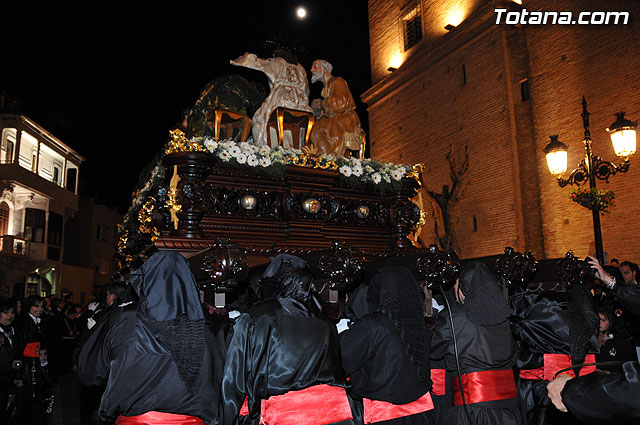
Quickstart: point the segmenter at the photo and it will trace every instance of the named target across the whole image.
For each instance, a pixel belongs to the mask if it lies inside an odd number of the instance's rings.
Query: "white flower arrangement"
[[[395,181],[400,181],[402,178],[404,174],[398,169],[396,169],[392,171],[391,176]]]
[[[262,167],[267,167],[271,166],[272,163],[270,158],[268,157],[263,157],[259,159],[259,165]]]
[[[267,145],[262,145],[259,149],[258,153],[263,156],[264,156],[268,155],[271,151],[271,148]]]
[[[255,154],[251,154],[247,156],[246,161],[247,165],[254,167],[256,167],[257,166],[259,162],[257,157]]]
[[[242,150],[240,147],[236,146],[232,146],[228,151],[229,155],[236,158],[241,154],[242,154]],[[246,156],[245,157],[246,159]]]
[[[204,144],[205,147],[212,153],[217,149],[218,143],[215,141],[211,139],[206,139],[203,144]]]
[[[345,177],[349,177],[351,176],[353,172],[351,168],[347,165],[344,165],[339,168],[339,172],[345,176]]]
[[[297,160],[305,154],[301,150],[279,146],[272,148],[267,145],[258,146],[247,142],[236,143],[232,140],[224,140],[217,142],[208,137],[191,139],[191,141],[205,146],[207,150],[224,162],[234,162],[252,167],[268,168],[274,165],[285,165],[298,164]],[[412,170],[409,166],[390,163],[382,163],[377,160],[339,157],[331,154],[324,154],[319,156],[320,160],[323,164],[334,163],[338,168],[339,173],[346,178],[357,178],[364,182],[371,182],[377,186],[383,182],[388,184],[401,181]]]

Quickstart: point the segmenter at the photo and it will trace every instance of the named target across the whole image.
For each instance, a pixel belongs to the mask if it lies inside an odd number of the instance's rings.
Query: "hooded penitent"
[[[419,400],[428,392],[432,383],[429,377],[429,357],[432,332],[425,327],[422,311],[423,294],[411,272],[403,267],[388,267],[376,270],[367,283],[359,286],[348,298],[348,308],[351,321],[348,328],[340,333],[340,340],[343,367],[350,378],[351,394],[355,400],[362,399],[375,400],[398,405],[404,405]],[[425,413],[428,409],[420,403],[419,412],[407,413],[408,411],[394,417],[402,423],[415,423],[410,421],[404,422],[398,418],[417,413]],[[374,415],[368,418],[375,423],[386,419]],[[374,414],[370,406],[364,409],[366,414]],[[423,423],[424,418],[415,417],[416,423]],[[362,403],[355,403],[364,408]]]
[[[261,416],[261,401],[270,397],[304,389],[319,384],[345,386],[337,332],[332,324],[316,316],[312,307],[312,278],[305,261],[297,257],[282,254],[275,257],[264,273],[262,278],[254,282],[254,291],[260,300],[246,313],[242,314],[235,319],[232,338],[228,346],[222,390],[222,412],[221,423],[227,425],[236,423],[237,417],[244,399],[248,399],[249,416],[246,423],[259,423]]]
[[[463,266],[461,274],[459,278],[459,288],[465,296],[463,304],[464,309],[469,320],[479,326],[489,326],[496,325],[503,322],[509,318],[510,312],[507,302],[504,297],[500,288],[497,278],[492,274],[484,263],[478,262],[473,262]]]
[[[300,258],[286,254],[280,254],[274,258],[265,271],[262,278],[259,282],[260,287],[261,301],[266,301],[272,299],[277,299],[286,313],[293,315],[310,315],[309,309],[312,296],[312,275],[306,262]]]
[[[423,294],[414,277],[409,270],[403,267],[389,267],[380,270],[374,274],[368,286],[367,297],[368,308],[371,313],[379,312],[388,317],[397,329],[404,348],[416,370],[419,382],[425,380],[428,375],[428,357],[429,353],[427,343],[426,331],[422,310]]]
[[[438,314],[437,323],[431,348],[431,355],[433,359],[443,358],[446,369],[450,375],[453,404],[445,414],[444,422],[448,424],[463,424],[516,425],[521,422],[513,371],[516,349],[510,330],[510,311],[497,279],[489,270],[486,265],[480,262],[472,262],[463,267],[458,282],[458,289],[464,296],[457,295],[461,302],[455,302],[455,287],[448,290],[446,297],[449,301],[446,310]]]
[[[204,349],[205,322],[194,278],[184,257],[176,252],[163,251],[154,255],[137,271],[133,273],[130,282],[139,297],[138,312],[138,321],[142,322],[158,335],[157,342],[163,346],[169,353],[178,370],[180,377],[189,392],[193,391],[200,372]],[[146,332],[142,332],[142,326],[137,322],[136,327],[138,336],[146,340]]]
[[[164,251],[155,254],[139,269],[132,274],[130,281],[139,299],[138,303],[124,304],[109,310],[93,327],[81,349],[78,358],[78,378],[83,385],[105,386],[98,413],[101,420],[114,422],[119,416],[130,417],[159,412],[199,417],[206,422],[215,421],[218,415],[218,404],[225,345],[223,335],[212,334],[206,327],[194,279],[184,257],[175,252]]]

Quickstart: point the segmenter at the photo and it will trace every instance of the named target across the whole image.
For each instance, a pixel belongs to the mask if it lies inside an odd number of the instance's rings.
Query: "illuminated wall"
[[[370,41],[372,73],[372,79],[374,83],[389,75],[388,67],[399,68],[405,60],[422,47],[416,46],[405,50],[405,31],[403,19],[415,9],[419,8],[422,24],[422,39],[419,44],[428,45],[449,32],[444,26],[450,25],[457,26],[474,11],[489,1],[487,0],[458,0],[424,1],[370,0],[369,5],[370,29]]]
[[[628,25],[496,25],[494,7],[505,7],[519,10],[518,2],[508,1],[421,1],[423,40],[402,54],[405,61],[388,71],[390,58],[401,50],[402,34],[398,21],[403,15],[406,2],[371,0],[369,4],[373,86],[361,97],[368,104],[371,156],[385,161],[426,163],[425,184],[434,192],[442,192],[442,186],[449,183],[449,166],[445,157],[452,142],[458,150],[457,160],[464,145],[470,148],[469,187],[455,209],[455,231],[465,258],[499,254],[507,244],[521,250],[531,249],[538,258],[557,258],[571,248],[580,258],[594,253],[593,228],[590,211],[572,202],[569,197],[570,188],[560,188],[548,170],[543,152],[551,134],[559,134],[561,140],[569,146],[569,169],[577,167],[584,154],[582,139],[581,99],[584,94],[589,102],[594,152],[607,160],[619,163],[604,129],[614,121],[614,112],[625,111],[631,120],[640,119],[640,87],[638,83],[640,64],[640,21],[632,19]],[[636,153],[628,173],[612,176],[609,184],[598,181],[599,188],[614,190],[617,207],[602,217],[603,244],[610,257],[640,261],[636,246],[640,236],[640,206],[637,189],[640,185],[640,156]],[[584,0],[551,2],[540,0],[526,0],[523,5],[529,11],[571,11],[576,14],[585,11],[628,11],[631,17],[640,16],[640,2],[614,0],[594,6],[594,2]],[[433,241],[434,233],[429,197],[425,194],[425,208],[429,215],[424,231],[426,241]],[[443,28],[452,18],[448,13],[463,5],[463,22],[448,31]]]

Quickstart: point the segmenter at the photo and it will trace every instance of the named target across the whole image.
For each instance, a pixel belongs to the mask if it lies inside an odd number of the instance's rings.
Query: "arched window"
[[[8,204],[5,202],[0,202],[0,236],[7,235],[8,233],[9,216],[9,212],[10,212]]]

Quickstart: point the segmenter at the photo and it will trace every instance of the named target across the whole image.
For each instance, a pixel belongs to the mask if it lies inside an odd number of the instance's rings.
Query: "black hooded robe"
[[[327,384],[333,387],[339,387],[337,391],[342,392],[347,385],[342,367],[337,332],[334,325],[325,319],[312,315],[305,303],[301,300],[309,296],[308,289],[298,283],[297,272],[306,268],[306,262],[296,257],[280,254],[273,261],[265,273],[265,277],[273,278],[274,288],[282,283],[280,269],[283,263],[288,269],[288,281],[291,286],[283,285],[281,292],[276,288],[275,299],[268,299],[257,304],[247,313],[242,314],[236,318],[232,337],[227,350],[222,387],[221,424],[228,425],[239,423],[258,424],[265,414],[261,409],[262,401],[294,391],[304,390],[317,385]],[[322,416],[334,406],[324,400],[314,399],[309,402],[315,404],[319,416],[311,421],[301,413],[298,424],[324,423]],[[246,397],[248,406],[248,415],[240,419],[239,414]],[[343,420],[351,420],[351,414],[345,392],[344,400],[349,418]]]
[[[552,365],[553,355],[562,355],[568,359],[572,352],[571,336],[567,294],[563,293],[545,291],[540,293],[532,292],[522,293],[511,296],[510,301],[512,312],[512,332],[519,348],[517,367],[520,372],[517,382],[522,409],[527,416],[528,423],[538,425],[549,423],[566,423],[569,419],[567,415],[555,410],[548,399],[545,381],[531,371],[539,371],[547,369],[546,376],[547,381],[552,379],[553,373],[558,367]],[[594,324],[590,339],[584,341],[583,347],[591,356],[585,357],[585,361],[595,360],[593,354],[598,352],[597,333],[599,319],[594,309],[584,312]],[[580,369],[579,374],[591,373],[596,368],[592,366]],[[588,322],[587,317],[582,322]]]
[[[507,304],[499,289],[497,280],[482,263],[475,262],[465,266],[460,277],[460,285],[466,295],[465,304],[457,303],[452,289],[445,294],[448,298],[454,325],[461,375],[477,372],[492,371],[501,371],[507,375],[511,373],[515,362],[516,348],[511,334]],[[446,424],[471,425],[467,413],[473,420],[473,425],[505,425],[520,424],[521,418],[517,396],[474,403],[466,399],[467,405],[454,405],[446,415]],[[458,378],[455,356],[455,348],[451,334],[451,321],[446,307],[438,316],[430,355],[434,359],[444,358],[447,373],[451,378],[452,388]],[[487,324],[478,324],[479,320]]]
[[[116,308],[95,325],[79,353],[78,374],[81,383],[86,386],[107,384],[98,410],[100,419],[113,422],[118,416],[137,416],[153,411],[198,417],[207,422],[216,420],[224,356],[224,340],[218,340],[206,329],[195,283],[185,259],[179,253],[164,251],[152,256],[130,280],[140,299],[139,303]]]
[[[567,382],[561,394],[563,402],[567,408],[578,420],[588,423],[635,424],[640,424],[640,366],[638,362],[625,362],[622,367],[622,371],[609,374],[598,372],[572,379]]]
[[[422,292],[410,271],[401,267],[390,267],[379,270],[374,274],[368,287],[364,287],[355,294],[356,300],[349,306],[356,317],[356,321],[340,334],[343,365],[352,385],[349,396],[356,401],[354,409],[363,410],[369,405],[363,403],[363,399],[383,401],[396,405],[404,405],[414,402],[427,394],[432,383],[429,377],[429,350],[432,332],[425,327],[422,306]],[[392,419],[366,423],[396,425],[418,425],[433,424],[433,412],[431,410]],[[402,323],[414,333],[409,337],[405,338],[414,349],[412,360],[400,335],[401,324],[397,327],[392,318],[396,315],[387,313],[391,308],[381,308],[379,304],[389,304],[383,300],[402,303],[394,312],[398,315],[396,322]],[[365,298],[378,298],[365,303]],[[364,411],[353,416],[364,416]],[[420,370],[418,374],[417,363]]]

